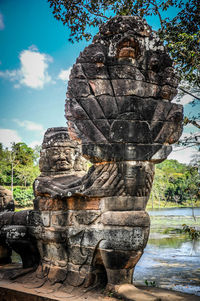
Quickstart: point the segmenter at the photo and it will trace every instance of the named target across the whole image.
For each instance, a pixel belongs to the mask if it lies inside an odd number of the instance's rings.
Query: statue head
[[[55,128],[49,128],[46,132],[44,136],[39,164],[41,172],[44,174],[64,174],[69,172],[73,170],[75,160],[78,155],[78,150],[76,142],[70,140],[68,135],[67,128],[63,127],[59,127]]]

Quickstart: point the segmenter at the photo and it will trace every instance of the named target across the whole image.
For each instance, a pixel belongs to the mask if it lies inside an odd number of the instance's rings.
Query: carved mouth
[[[126,38],[119,42],[119,44],[117,46],[117,57],[120,58],[136,58],[138,55],[140,51],[139,52],[139,47],[138,43],[135,39],[131,38]]]
[[[125,57],[129,58],[127,57],[135,58],[135,50],[131,47],[124,47],[122,48],[121,48],[118,54],[118,58],[127,58]]]

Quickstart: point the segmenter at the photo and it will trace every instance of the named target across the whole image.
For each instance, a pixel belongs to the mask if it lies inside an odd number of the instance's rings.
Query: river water
[[[171,209],[150,210],[149,214],[151,218],[151,230],[149,240],[147,246],[144,251],[144,253],[137,265],[134,272],[134,283],[142,285],[150,285],[189,293],[200,296],[200,240],[195,241],[191,241],[188,237],[173,230],[173,228],[180,228],[183,223],[194,226],[198,228],[200,225],[200,208],[194,208],[195,220],[193,217],[192,208],[169,208]]]
[[[153,210],[149,209],[148,212],[150,216],[193,216],[193,213],[196,216],[200,216],[200,208],[198,207],[193,208],[187,207],[189,208],[169,208],[155,209]]]

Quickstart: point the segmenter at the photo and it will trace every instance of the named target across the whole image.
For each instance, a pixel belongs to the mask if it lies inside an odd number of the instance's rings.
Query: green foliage
[[[200,231],[196,230],[195,227],[192,227],[185,224],[183,224],[182,227],[183,227],[182,232],[188,234],[189,236],[192,240],[196,240],[200,238]]]
[[[160,202],[165,201],[165,205],[170,202],[177,205],[181,205],[187,203],[191,206],[193,206],[195,202],[200,199],[200,192],[199,188],[200,184],[200,178],[197,167],[189,166],[182,164],[175,160],[165,160],[165,161],[157,165],[155,175],[154,182],[150,199],[152,203],[152,208],[154,200],[158,200]]]
[[[33,192],[33,188],[31,187],[26,188],[24,187],[16,186],[15,188],[14,186],[13,192],[14,200],[17,202],[18,206],[23,207],[27,207],[32,205],[33,203],[34,196]]]
[[[107,20],[115,15],[136,15],[142,18],[150,16],[157,16],[160,22],[160,36],[164,41],[177,65],[177,69],[182,79],[186,80],[198,86],[200,85],[199,78],[200,55],[199,52],[200,26],[200,19],[199,17],[200,5],[198,0],[189,0],[185,1],[179,0],[147,0],[143,1],[139,0],[88,0],[90,1],[82,0],[78,1],[70,0],[48,0],[49,3],[55,18],[60,21],[70,29],[70,36],[69,41],[73,42],[82,40],[84,37],[87,41],[91,39],[91,27],[98,27],[103,21]],[[175,16],[171,13],[170,9],[177,13]]]
[[[12,149],[13,159],[16,164],[24,165],[33,164],[34,160],[34,150],[30,147],[29,147],[24,143],[19,143],[15,144],[15,142],[12,146]]]
[[[164,23],[164,29],[162,33],[164,39],[167,43],[167,46],[174,60],[177,65],[177,68],[182,79],[186,80],[196,86],[200,87],[200,78],[199,74],[200,62],[200,54],[199,50],[200,42],[200,17],[199,19],[200,4],[198,0],[189,0],[191,1],[186,1],[185,5],[182,5],[181,9],[177,15],[171,20],[166,19]]]
[[[146,287],[147,286],[156,287],[156,282],[155,281],[151,281],[145,280]]]
[[[14,185],[25,185],[23,186],[31,185],[36,177],[39,175],[39,169],[37,161],[38,161],[38,150],[35,150],[29,147],[24,143],[16,143],[18,144],[13,144],[11,150],[4,149],[1,143],[0,145],[0,185],[11,185],[12,181]],[[12,177],[12,171],[13,173],[13,180]]]

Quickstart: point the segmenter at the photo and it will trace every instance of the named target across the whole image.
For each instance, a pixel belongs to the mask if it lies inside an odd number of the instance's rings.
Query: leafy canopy
[[[162,1],[158,0],[116,0],[118,1],[110,0],[48,0],[53,11],[54,16],[70,29],[70,36],[69,41],[73,42],[82,40],[84,38],[88,41],[92,38],[91,28],[99,26],[99,25],[115,15],[136,15],[142,18],[150,16],[158,16],[160,23],[160,28],[159,32],[176,64],[177,64],[177,69],[182,79],[193,84],[194,87],[200,87],[199,71],[200,65],[200,56],[199,52],[200,36],[200,17],[199,19],[200,3],[198,0],[189,0],[185,1],[179,0],[166,0]],[[169,17],[171,13],[173,16]]]

